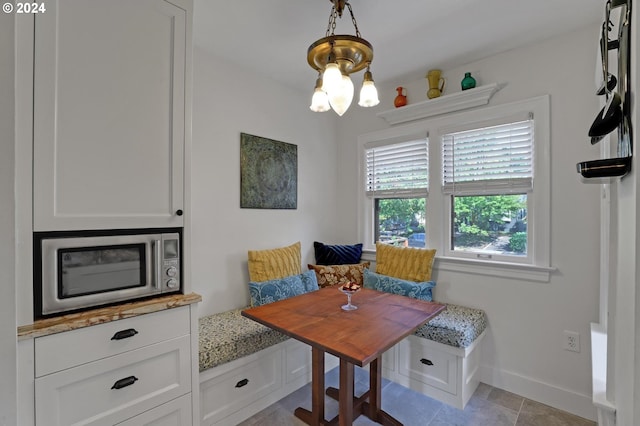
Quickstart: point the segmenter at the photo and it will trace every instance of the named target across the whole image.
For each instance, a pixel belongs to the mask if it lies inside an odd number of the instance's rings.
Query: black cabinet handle
[[[129,377],[121,379],[115,382],[111,389],[120,389],[131,385],[135,383],[139,379],[134,376],[129,376]]]
[[[240,380],[235,386],[237,388],[243,387],[249,383],[249,380],[245,378],[245,379]]]
[[[432,361],[424,358],[423,358],[419,361],[422,363],[426,365],[430,366],[434,365]]]
[[[183,211],[182,209],[178,209],[176,212],[177,217],[178,216],[182,216],[183,215]]]
[[[120,340],[132,337],[137,334],[138,334],[137,330],[130,328],[131,329],[122,330],[115,333],[111,339],[112,340]]]

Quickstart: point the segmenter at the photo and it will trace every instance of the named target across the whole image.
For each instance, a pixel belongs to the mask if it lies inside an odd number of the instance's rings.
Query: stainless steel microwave
[[[34,233],[34,317],[41,318],[116,303],[182,291],[181,250],[181,228],[166,229],[56,232]]]

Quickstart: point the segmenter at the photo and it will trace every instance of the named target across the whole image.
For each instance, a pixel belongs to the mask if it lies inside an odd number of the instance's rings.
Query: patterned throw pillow
[[[364,272],[364,287],[376,290],[427,301],[432,301],[432,290],[435,285],[434,281],[419,282],[415,282],[399,279],[393,277],[387,276],[372,272],[367,269]]]
[[[296,275],[302,273],[301,260],[301,244],[298,242],[287,247],[278,248],[269,250],[248,251],[248,259],[249,281],[260,282]]]
[[[380,274],[411,281],[418,282],[428,281],[431,279],[432,267],[436,251],[435,249],[428,249],[404,247],[397,247],[378,242],[376,245],[376,272]]]
[[[316,264],[321,265],[331,265],[354,264],[359,263],[362,255],[362,244],[344,245],[328,245],[315,241],[314,246]]]
[[[363,284],[363,271],[370,266],[370,261],[357,264],[333,265],[318,265],[308,264],[308,269],[315,271],[319,287],[325,287],[344,284],[348,282],[355,282],[362,286]]]
[[[302,274],[287,277],[279,279],[262,282],[249,282],[249,287],[252,307],[259,306],[281,300],[285,299],[319,289],[315,273],[312,271],[308,271]]]

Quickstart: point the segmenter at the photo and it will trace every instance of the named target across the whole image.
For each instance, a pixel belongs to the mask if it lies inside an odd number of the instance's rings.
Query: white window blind
[[[443,135],[443,193],[462,195],[515,193],[530,192],[533,188],[533,157],[534,123],[533,119]]]
[[[366,148],[365,154],[366,158],[366,192],[367,196],[385,197],[426,196],[428,189],[428,138],[424,138],[395,144]]]

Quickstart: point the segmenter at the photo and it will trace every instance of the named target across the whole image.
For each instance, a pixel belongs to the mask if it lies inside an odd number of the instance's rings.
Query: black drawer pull
[[[434,365],[432,361],[424,358],[423,358],[419,361],[422,363],[428,366],[430,366]]]
[[[128,329],[116,332],[111,339],[112,340],[120,340],[132,337],[138,333],[135,329],[131,328],[132,329]]]
[[[249,383],[249,380],[245,378],[245,379],[240,380],[235,386],[237,388],[243,387]]]
[[[119,380],[115,382],[111,389],[119,389],[132,385],[139,379],[134,376],[130,376]]]

